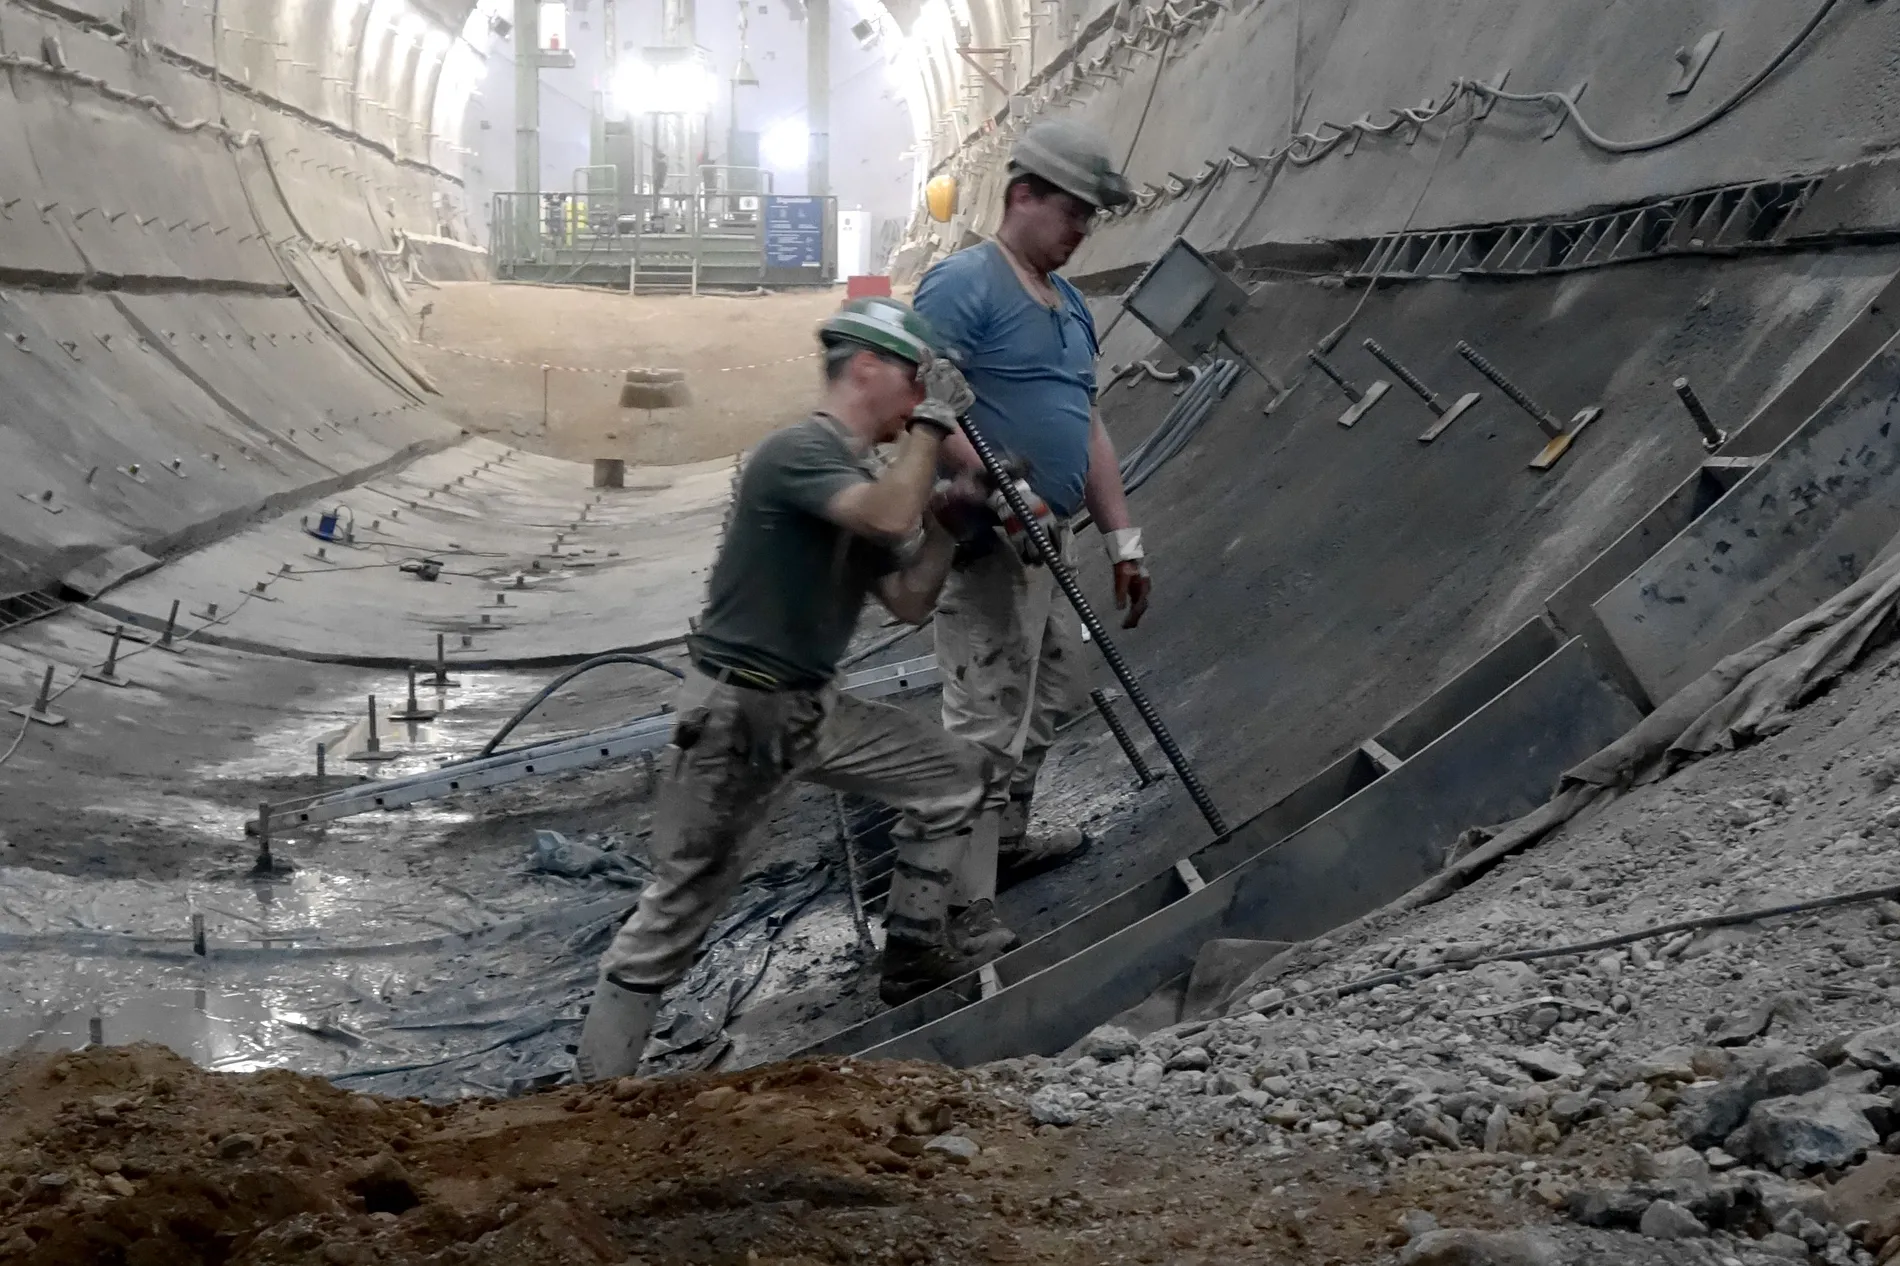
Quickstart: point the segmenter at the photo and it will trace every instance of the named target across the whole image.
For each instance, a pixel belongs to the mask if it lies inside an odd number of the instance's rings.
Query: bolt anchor
[[[1115,714],[1105,691],[1099,688],[1091,691],[1090,697],[1136,774],[1138,787],[1145,788],[1155,781],[1154,775],[1137,748],[1129,732],[1119,717]]]
[[[83,675],[86,679],[110,685],[122,687],[129,684],[129,680],[118,672],[116,666],[124,630],[124,625],[115,625],[107,657],[103,665],[85,671]]]
[[[382,762],[396,759],[401,753],[392,749],[386,749],[382,747],[378,732],[376,695],[369,695],[367,706],[367,735],[364,748],[347,756],[346,760],[352,762]]]
[[[1705,449],[1712,452],[1728,441],[1728,434],[1716,426],[1686,377],[1674,380],[1673,388],[1700,434]]]
[[[1405,385],[1421,398],[1437,420],[1418,437],[1420,443],[1429,444],[1445,431],[1455,420],[1481,399],[1480,393],[1468,393],[1447,409],[1437,394],[1432,391],[1414,374],[1373,339],[1367,337],[1364,341],[1365,350],[1386,367]]]
[[[1374,382],[1370,387],[1362,391],[1348,379],[1318,350],[1308,351],[1308,360],[1338,387],[1353,404],[1337,421],[1343,427],[1350,428],[1384,397],[1390,385],[1383,381]]]
[[[438,633],[436,641],[436,664],[433,683],[436,690],[440,691],[460,685],[458,681],[449,677],[447,671],[445,649],[445,634]]]
[[[9,713],[25,718],[29,723],[37,723],[53,727],[66,725],[66,717],[51,713],[50,708],[52,697],[52,685],[55,673],[55,665],[48,664],[36,698],[32,704],[10,708]]]
[[[179,599],[173,599],[170,609],[160,640],[152,644],[157,649],[174,653],[182,653],[182,646],[174,642],[174,634],[181,603]]]
[[[407,698],[405,707],[402,711],[390,713],[390,719],[408,722],[421,722],[433,719],[438,713],[420,708],[417,696],[417,670],[412,664],[407,672]]]
[[[1461,340],[1456,347],[1457,352],[1481,374],[1495,385],[1511,400],[1532,417],[1540,429],[1548,438],[1546,445],[1530,463],[1532,469],[1547,470],[1559,460],[1588,426],[1602,416],[1601,406],[1592,406],[1581,410],[1573,416],[1567,428],[1551,412],[1540,405],[1467,342]]]

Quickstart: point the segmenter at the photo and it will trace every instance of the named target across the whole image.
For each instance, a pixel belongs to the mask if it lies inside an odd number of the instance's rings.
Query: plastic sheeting
[[[1421,905],[1444,898],[1512,855],[1535,845],[1598,801],[1668,776],[1678,768],[1720,751],[1738,748],[1787,728],[1798,711],[1856,665],[1874,648],[1891,642],[1900,626],[1900,535],[1889,541],[1866,572],[1831,598],[1748,647],[1731,654],[1667,700],[1622,737],[1563,775],[1557,794],[1533,812],[1503,824],[1468,831],[1446,870],[1404,898],[1404,905]]]
[[[161,1041],[207,1067],[238,1071],[283,1064],[324,1075],[357,1089],[434,1098],[517,1093],[566,1078],[584,1001],[591,995],[599,954],[632,907],[650,871],[618,835],[570,838],[540,830],[515,868],[464,888],[391,876],[368,878],[310,867],[279,879],[250,882],[233,874],[173,882],[83,880],[22,868],[0,869],[0,1048],[81,1044],[96,1019],[106,1042]],[[786,929],[831,883],[824,862],[780,863],[753,875],[713,929],[705,953],[669,997],[656,1025],[654,1063],[667,1071],[711,1066],[731,1047],[725,1029],[765,976]],[[206,954],[193,952],[193,914],[205,921]]]

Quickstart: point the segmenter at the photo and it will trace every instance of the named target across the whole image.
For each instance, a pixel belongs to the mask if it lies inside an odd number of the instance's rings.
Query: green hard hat
[[[906,304],[890,298],[874,297],[851,300],[823,322],[818,332],[821,343],[828,348],[844,343],[854,343],[899,357],[921,367],[927,366],[935,358],[937,338],[927,321]]]

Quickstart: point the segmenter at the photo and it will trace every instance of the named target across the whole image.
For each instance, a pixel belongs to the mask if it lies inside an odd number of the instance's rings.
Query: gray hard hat
[[[1128,181],[1115,169],[1103,137],[1087,125],[1067,120],[1048,120],[1031,125],[1019,138],[1009,160],[1009,174],[1033,174],[1094,207],[1113,210],[1134,200]]]

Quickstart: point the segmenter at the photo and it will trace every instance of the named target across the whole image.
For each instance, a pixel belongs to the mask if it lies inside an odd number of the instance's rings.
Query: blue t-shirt
[[[994,446],[1029,463],[1028,483],[1059,516],[1074,515],[1083,505],[1098,348],[1093,320],[1080,293],[1062,277],[1050,277],[1064,303],[1060,310],[1051,310],[1029,294],[996,243],[989,242],[949,255],[925,273],[912,304],[962,358],[960,366],[977,399],[970,416]]]

